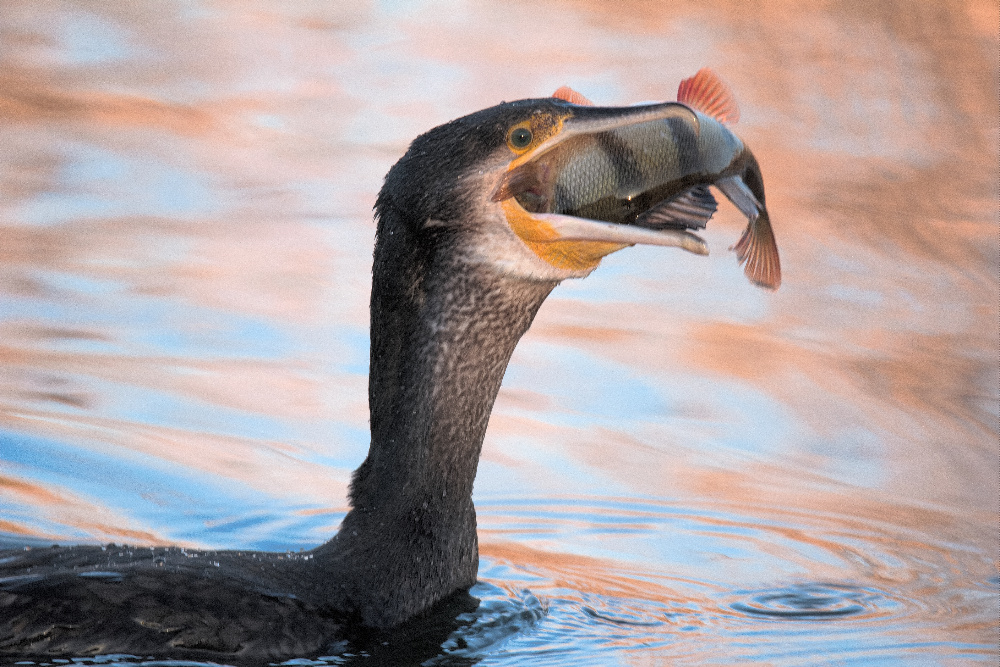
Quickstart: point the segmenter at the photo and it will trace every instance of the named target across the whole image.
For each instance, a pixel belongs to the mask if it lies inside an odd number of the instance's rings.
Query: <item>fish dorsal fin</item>
[[[635,225],[656,229],[671,228],[704,229],[717,208],[717,202],[709,190],[707,185],[696,185],[672,199],[660,203],[644,213],[636,220]]]
[[[593,106],[593,102],[580,93],[567,86],[562,86],[553,93],[552,97],[564,100],[573,104],[591,106]]]
[[[677,97],[678,101],[689,106],[694,109],[725,123],[736,123],[739,118],[739,109],[731,92],[727,85],[710,68],[702,68],[692,77],[683,80],[679,85]]]

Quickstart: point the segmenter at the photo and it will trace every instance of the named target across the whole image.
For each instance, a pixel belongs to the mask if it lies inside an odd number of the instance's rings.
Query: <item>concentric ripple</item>
[[[509,598],[527,589],[548,608],[529,633],[512,636],[502,644],[503,664],[559,665],[563,664],[630,665],[629,655],[657,656],[673,665],[764,661],[770,664],[808,664],[810,654],[855,665],[885,656],[940,654],[977,661],[988,655],[992,615],[987,582],[992,564],[980,554],[955,548],[955,544],[912,528],[852,516],[788,511],[777,508],[740,508],[706,503],[698,506],[632,499],[562,499],[480,502],[481,547],[484,557],[479,575]],[[632,562],[608,559],[608,553],[635,555]]]
[[[731,608],[748,616],[793,620],[819,620],[852,617],[871,618],[890,615],[901,606],[874,589],[835,584],[799,584],[781,588],[737,593],[744,598],[730,604]]]

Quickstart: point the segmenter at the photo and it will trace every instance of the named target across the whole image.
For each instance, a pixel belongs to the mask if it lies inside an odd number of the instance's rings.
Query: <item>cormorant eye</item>
[[[520,127],[515,129],[510,133],[508,141],[511,147],[515,149],[523,149],[529,146],[532,140],[532,133],[528,128]]]

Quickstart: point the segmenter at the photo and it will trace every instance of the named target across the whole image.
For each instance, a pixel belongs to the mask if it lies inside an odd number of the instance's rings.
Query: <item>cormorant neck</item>
[[[538,308],[556,284],[506,276],[490,267],[463,263],[460,245],[464,241],[447,228],[413,228],[391,209],[381,211],[374,259],[371,304],[371,361],[369,387],[371,443],[367,459],[354,473],[350,495],[352,507],[335,539],[320,549],[335,557],[349,606],[367,625],[388,626],[399,622],[443,598],[475,584],[478,562],[475,512],[471,498],[481,447],[492,408],[513,349],[530,325]]]

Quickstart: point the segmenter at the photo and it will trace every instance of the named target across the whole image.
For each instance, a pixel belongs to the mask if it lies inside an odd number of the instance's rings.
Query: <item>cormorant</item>
[[[275,659],[322,653],[351,625],[384,628],[398,625],[477,582],[478,548],[472,490],[485,430],[507,363],[543,301],[562,279],[587,276],[605,255],[635,243],[677,246],[704,254],[704,242],[687,229],[703,227],[716,207],[707,185],[718,185],[744,212],[753,207],[766,224],[763,187],[754,157],[722,124],[686,105],[671,103],[619,108],[587,106],[565,92],[556,97],[504,103],[442,125],[417,138],[387,176],[375,206],[377,225],[371,300],[370,452],[351,479],[350,510],[334,538],[310,552],[191,551],[175,547],[78,546],[0,551],[0,656],[34,656],[120,654],[201,659]],[[771,272],[750,278],[774,288],[777,256],[768,224],[762,260]]]

